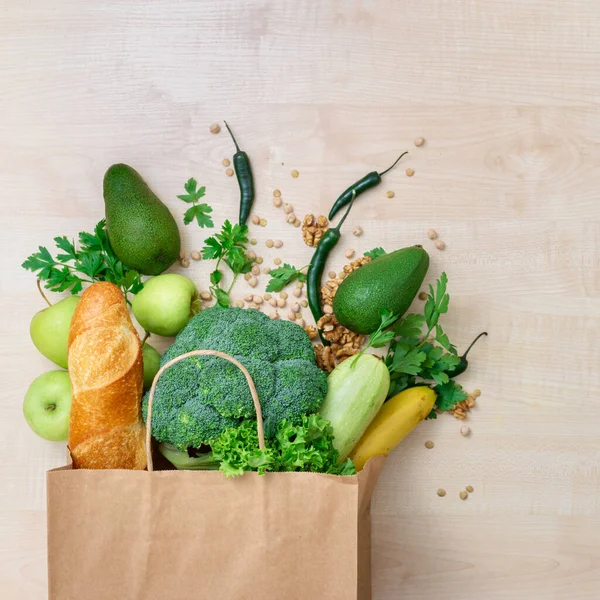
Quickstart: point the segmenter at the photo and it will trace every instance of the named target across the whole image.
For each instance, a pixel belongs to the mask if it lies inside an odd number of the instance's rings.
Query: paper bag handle
[[[146,423],[146,445],[147,465],[149,473],[153,471],[153,464],[151,448],[151,422],[153,402],[157,382],[164,371],[174,364],[186,358],[194,356],[209,355],[220,357],[230,362],[239,368],[246,378],[251,394],[257,418],[257,431],[260,450],[264,450],[265,446],[262,413],[261,407],[256,388],[251,376],[247,369],[237,360],[228,354],[219,351],[206,349],[188,352],[178,356],[168,362],[160,368],[155,377],[152,384],[148,401],[148,407]]]

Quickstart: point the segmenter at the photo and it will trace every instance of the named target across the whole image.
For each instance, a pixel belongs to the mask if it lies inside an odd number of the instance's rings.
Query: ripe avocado
[[[146,275],[159,275],[179,258],[180,250],[180,236],[178,227],[169,210],[146,184],[137,171],[125,164],[115,164],[108,169],[104,178],[104,191],[106,226],[110,243],[117,257],[128,267]]]
[[[350,274],[340,285],[333,299],[333,311],[340,324],[357,333],[370,334],[379,327],[381,311],[388,309],[401,316],[409,308],[423,281],[429,267],[429,256],[421,246],[411,246],[379,257]]]

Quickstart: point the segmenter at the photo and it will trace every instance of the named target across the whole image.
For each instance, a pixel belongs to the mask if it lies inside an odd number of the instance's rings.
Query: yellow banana
[[[383,405],[355,447],[350,455],[358,472],[362,469],[369,458],[389,454],[404,438],[411,431],[428,415],[434,406],[437,395],[431,388],[424,386],[418,386],[403,391],[393,397]]]

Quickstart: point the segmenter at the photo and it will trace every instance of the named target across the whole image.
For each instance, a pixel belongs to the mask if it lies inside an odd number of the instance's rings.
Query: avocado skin
[[[351,331],[362,334],[370,334],[377,329],[381,321],[380,315],[383,310],[391,310],[394,314],[403,315],[409,307],[420,288],[429,267],[429,255],[421,246],[411,246],[379,257],[347,276],[339,286],[333,301],[333,311],[339,323]]]
[[[117,257],[128,267],[144,275],[159,275],[176,261],[179,257],[181,245],[179,229],[175,220],[167,207],[151,190],[136,170],[125,164],[115,164],[108,169],[104,177],[104,192],[106,225],[109,241]]]

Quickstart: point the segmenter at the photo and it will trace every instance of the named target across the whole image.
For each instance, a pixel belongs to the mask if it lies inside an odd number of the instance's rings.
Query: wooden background
[[[3,600],[40,600],[46,596],[45,471],[64,462],[64,446],[37,439],[22,419],[22,399],[31,379],[54,366],[36,352],[27,334],[31,316],[44,306],[35,289],[34,276],[18,267],[27,255],[56,236],[88,230],[103,216],[102,175],[110,163],[124,161],[136,167],[180,219],[185,206],[174,198],[190,175],[206,186],[217,224],[238,214],[236,180],[225,177],[221,159],[234,153],[228,136],[208,134],[209,124],[227,118],[252,159],[258,194],[256,212],[268,220],[267,229],[252,229],[267,265],[276,254],[295,264],[307,264],[311,253],[270,200],[276,186],[298,214],[324,213],[341,190],[368,171],[387,167],[401,149],[411,154],[377,189],[359,199],[331,264],[339,271],[346,247],[363,251],[379,244],[389,249],[422,242],[431,252],[430,280],[447,270],[452,300],[445,327],[461,349],[483,328],[491,333],[475,350],[464,385],[483,390],[478,408],[468,421],[474,433],[468,440],[459,434],[460,423],[449,416],[424,424],[390,457],[374,498],[374,600],[597,600],[600,594],[600,421],[598,336],[600,332],[599,208],[600,170],[600,4],[595,0],[498,0],[194,1],[0,0],[0,25],[1,377],[5,388],[0,401],[0,587]],[[192,226],[183,232],[186,250],[199,249],[205,234]],[[437,252],[424,233],[434,226],[448,247]],[[207,268],[196,264],[186,272],[205,290]],[[283,238],[286,245],[278,252],[264,248],[266,238]],[[457,495],[469,483],[476,490],[465,503]],[[357,223],[366,231],[360,239],[348,234]],[[427,138],[422,149],[411,145],[417,135]],[[436,442],[433,451],[423,448],[427,438]],[[235,290],[239,297],[247,292],[244,281]],[[449,492],[444,499],[435,494],[440,486]]]

